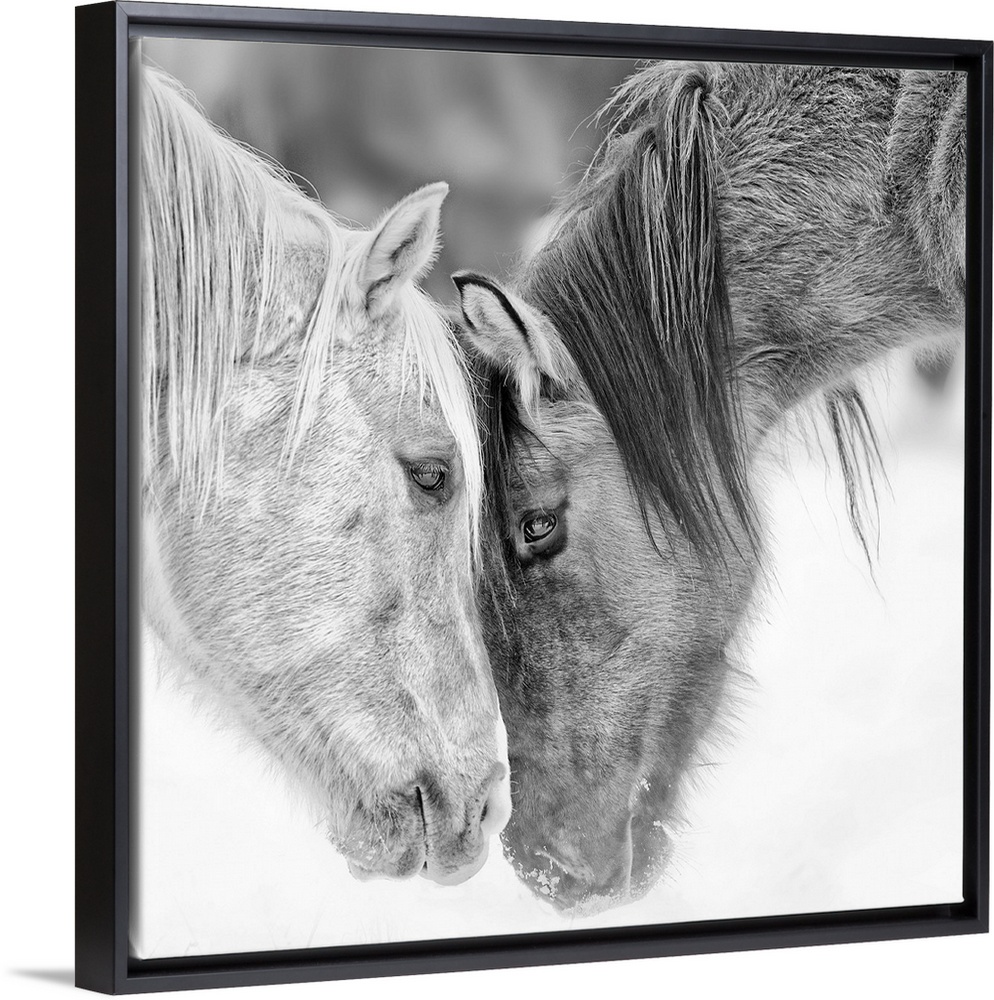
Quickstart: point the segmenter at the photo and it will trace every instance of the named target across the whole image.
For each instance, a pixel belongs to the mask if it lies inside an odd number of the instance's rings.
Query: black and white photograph
[[[140,106],[142,557],[131,948],[141,959],[957,902],[962,901],[962,579],[965,76],[955,72],[683,62],[152,37],[134,55]]]
[[[12,329],[35,332],[9,366],[8,464],[31,489],[7,519],[14,559],[8,749],[15,786],[8,830],[10,982],[27,998],[70,985],[111,993],[251,985],[303,996],[332,979],[345,997],[634,992],[929,996],[985,965],[989,872],[990,42],[990,20],[958,12],[765,9],[647,10],[547,3],[488,11],[394,4],[377,13],[122,2],[76,16],[76,359],[47,348],[54,283],[14,280]],[[72,504],[72,364],[75,368],[75,692],[44,665],[63,643],[59,591],[46,574],[74,545],[53,514],[59,493]],[[41,97],[68,88],[48,57],[14,73],[8,91],[35,95],[38,111],[13,110],[12,135],[66,134]],[[50,962],[73,877],[58,840],[73,836],[68,767],[75,697],[75,973]],[[47,273],[62,254],[57,219],[12,196],[33,234],[10,244]],[[69,155],[39,151],[21,180],[55,211]]]

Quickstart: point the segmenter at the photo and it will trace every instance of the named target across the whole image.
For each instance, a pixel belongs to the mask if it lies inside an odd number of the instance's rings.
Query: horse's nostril
[[[489,807],[489,801],[486,801],[483,806],[480,817],[480,822],[483,823],[488,815]]]

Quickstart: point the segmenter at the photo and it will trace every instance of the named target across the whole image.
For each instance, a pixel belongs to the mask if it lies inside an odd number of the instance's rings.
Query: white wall
[[[7,685],[0,714],[6,782],[2,829],[3,865],[0,923],[6,996],[32,998],[65,993],[72,963],[72,660],[73,656],[72,227],[72,45],[69,3],[8,5],[4,20],[4,203],[3,256],[4,345],[0,384],[5,472],[2,490],[5,652],[2,672]],[[994,948],[989,937],[893,943],[430,977],[411,980],[268,988],[263,996],[323,996],[376,998],[503,994],[596,996],[608,992],[654,996],[864,997],[881,994],[914,998],[983,988],[990,980]],[[992,38],[994,15],[972,4],[876,4],[850,0],[811,4],[717,0],[694,6],[615,0],[609,4],[555,0],[510,0],[469,9],[457,0],[430,0],[409,4],[378,0],[375,9],[640,22],[653,20],[696,25]],[[298,0],[294,6],[325,6]]]

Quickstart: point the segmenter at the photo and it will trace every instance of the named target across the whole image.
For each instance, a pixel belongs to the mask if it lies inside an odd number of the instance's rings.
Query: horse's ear
[[[438,250],[440,210],[449,189],[446,183],[440,182],[425,186],[404,198],[388,211],[373,230],[369,244],[359,270],[359,282],[369,313],[374,316],[380,315],[388,309],[397,291],[409,282],[414,281],[428,270]]]
[[[464,336],[478,353],[489,360],[516,383],[525,408],[532,411],[537,403],[543,378],[563,386],[573,379],[574,365],[549,320],[541,313],[488,277],[469,272],[458,272],[451,277],[459,290],[465,327]]]

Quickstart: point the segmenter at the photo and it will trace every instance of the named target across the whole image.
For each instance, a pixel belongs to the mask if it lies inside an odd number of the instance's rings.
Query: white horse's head
[[[318,796],[333,839],[358,877],[404,877],[420,872],[441,883],[462,881],[483,865],[489,835],[501,829],[509,813],[506,741],[475,604],[475,568],[482,479],[479,444],[466,372],[446,321],[416,284],[434,256],[445,184],[431,185],[400,201],[371,232],[346,230],[269,165],[214,130],[168,79],[148,73],[142,95],[143,495],[143,598],[146,615],[171,652],[218,697],[265,748]]]

